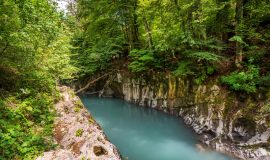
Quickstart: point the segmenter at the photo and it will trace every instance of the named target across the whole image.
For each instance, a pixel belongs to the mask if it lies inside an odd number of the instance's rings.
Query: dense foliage
[[[79,62],[76,66],[83,68],[81,75],[90,75],[110,67],[115,58],[123,58],[128,57],[130,71],[137,73],[142,73],[156,71],[171,71],[177,76],[188,76],[194,79],[196,83],[203,83],[212,75],[216,75],[223,76],[220,81],[234,90],[241,91],[254,92],[256,88],[260,86],[256,81],[260,77],[269,74],[269,51],[270,19],[270,6],[268,0],[167,0],[128,0],[124,1],[120,0],[116,1],[100,0],[78,0],[77,8],[78,12],[77,17],[81,25],[81,29],[73,40],[76,47],[75,53],[78,53]],[[256,78],[251,78],[249,70],[255,65],[259,73],[256,73]]]
[[[53,147],[52,138],[52,130],[54,115],[53,106],[59,97],[56,88],[57,83],[72,78],[77,69],[70,64],[70,39],[72,35],[69,29],[64,16],[57,12],[55,4],[51,1],[43,0],[2,0],[0,3],[0,93],[0,159],[32,159],[41,152]]]
[[[224,83],[229,85],[231,89],[238,91],[245,91],[248,93],[252,93],[256,92],[256,85],[258,84],[259,80],[258,81],[259,75],[259,69],[253,66],[249,66],[248,70],[246,71],[242,71],[238,72],[236,71],[227,76],[221,77],[221,81]]]
[[[127,69],[136,74],[149,74],[157,72],[170,72],[179,77],[188,77],[198,84],[204,83],[211,79],[217,79],[223,84],[235,92],[241,92],[252,94],[259,90],[267,90],[270,86],[270,45],[270,6],[269,0],[121,0],[69,0],[69,5],[65,14],[58,11],[54,0],[0,0],[0,7],[0,155],[0,159],[32,159],[41,152],[54,146],[51,141],[53,118],[53,106],[59,98],[57,90],[57,84],[74,79],[76,74],[80,80],[97,73],[114,69]]]

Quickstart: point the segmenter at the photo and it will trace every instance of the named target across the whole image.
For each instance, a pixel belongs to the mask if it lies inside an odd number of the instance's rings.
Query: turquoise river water
[[[229,160],[232,159],[213,151],[201,152],[196,148],[196,144],[198,144],[197,136],[191,129],[187,127],[179,117],[171,116],[159,111],[145,107],[141,107],[131,104],[119,99],[105,98],[100,99],[96,97],[81,96],[82,101],[94,117],[95,119],[101,126],[111,142],[116,145],[124,159],[133,160]]]

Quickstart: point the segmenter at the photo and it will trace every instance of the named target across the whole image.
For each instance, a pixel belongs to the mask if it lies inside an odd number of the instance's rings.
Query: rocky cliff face
[[[61,93],[62,99],[56,104],[56,108],[57,117],[55,121],[54,134],[54,138],[58,146],[55,150],[50,151],[46,152],[41,156],[36,159],[38,160],[97,160],[119,160],[121,159],[117,150],[115,146],[108,141],[105,135],[99,125],[95,121],[87,110],[83,105],[80,100],[75,94],[74,91],[67,87],[60,87],[59,89]]]
[[[164,111],[165,112],[182,117],[187,125],[191,126],[196,132],[201,135],[201,141],[219,151],[232,154],[237,157],[244,159],[270,159],[270,115],[265,112],[270,106],[270,102],[269,95],[265,94],[261,94],[251,97],[233,93],[219,86],[217,82],[213,81],[205,85],[197,85],[192,83],[192,81],[185,79],[176,78],[169,74],[164,74],[158,73],[150,77],[144,76],[135,77],[125,73],[117,73],[112,82],[105,93],[112,94],[115,96],[120,97],[130,102]]]

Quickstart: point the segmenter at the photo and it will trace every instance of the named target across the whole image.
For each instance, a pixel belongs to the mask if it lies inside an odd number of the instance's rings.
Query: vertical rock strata
[[[190,80],[173,77],[173,75],[157,73],[156,75],[135,77],[125,73],[118,73],[116,77],[111,84],[109,89],[114,91],[113,95],[119,97],[136,104],[153,108],[175,115],[180,116],[184,119],[185,123],[193,128],[195,132],[201,135],[201,140],[206,144],[219,151],[232,154],[242,159],[261,159],[265,160],[270,159],[270,126],[270,114],[264,111],[270,107],[270,93],[260,93],[254,97],[233,93],[223,88],[215,81],[208,82],[206,85],[196,85]]]

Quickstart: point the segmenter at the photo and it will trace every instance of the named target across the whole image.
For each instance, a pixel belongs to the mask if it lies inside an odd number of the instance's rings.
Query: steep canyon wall
[[[192,80],[174,77],[170,74],[159,73],[149,76],[136,76],[124,73],[118,73],[112,77],[112,81],[105,91],[105,94],[122,98],[130,102],[143,106],[154,108],[183,118],[186,124],[191,127],[200,135],[202,142],[219,151],[232,154],[237,157],[244,159],[270,159],[270,126],[270,117],[265,110],[270,106],[270,102],[269,93],[262,93],[252,96],[248,96],[244,94],[231,92],[218,84],[217,80],[213,80],[201,85],[194,84]]]

